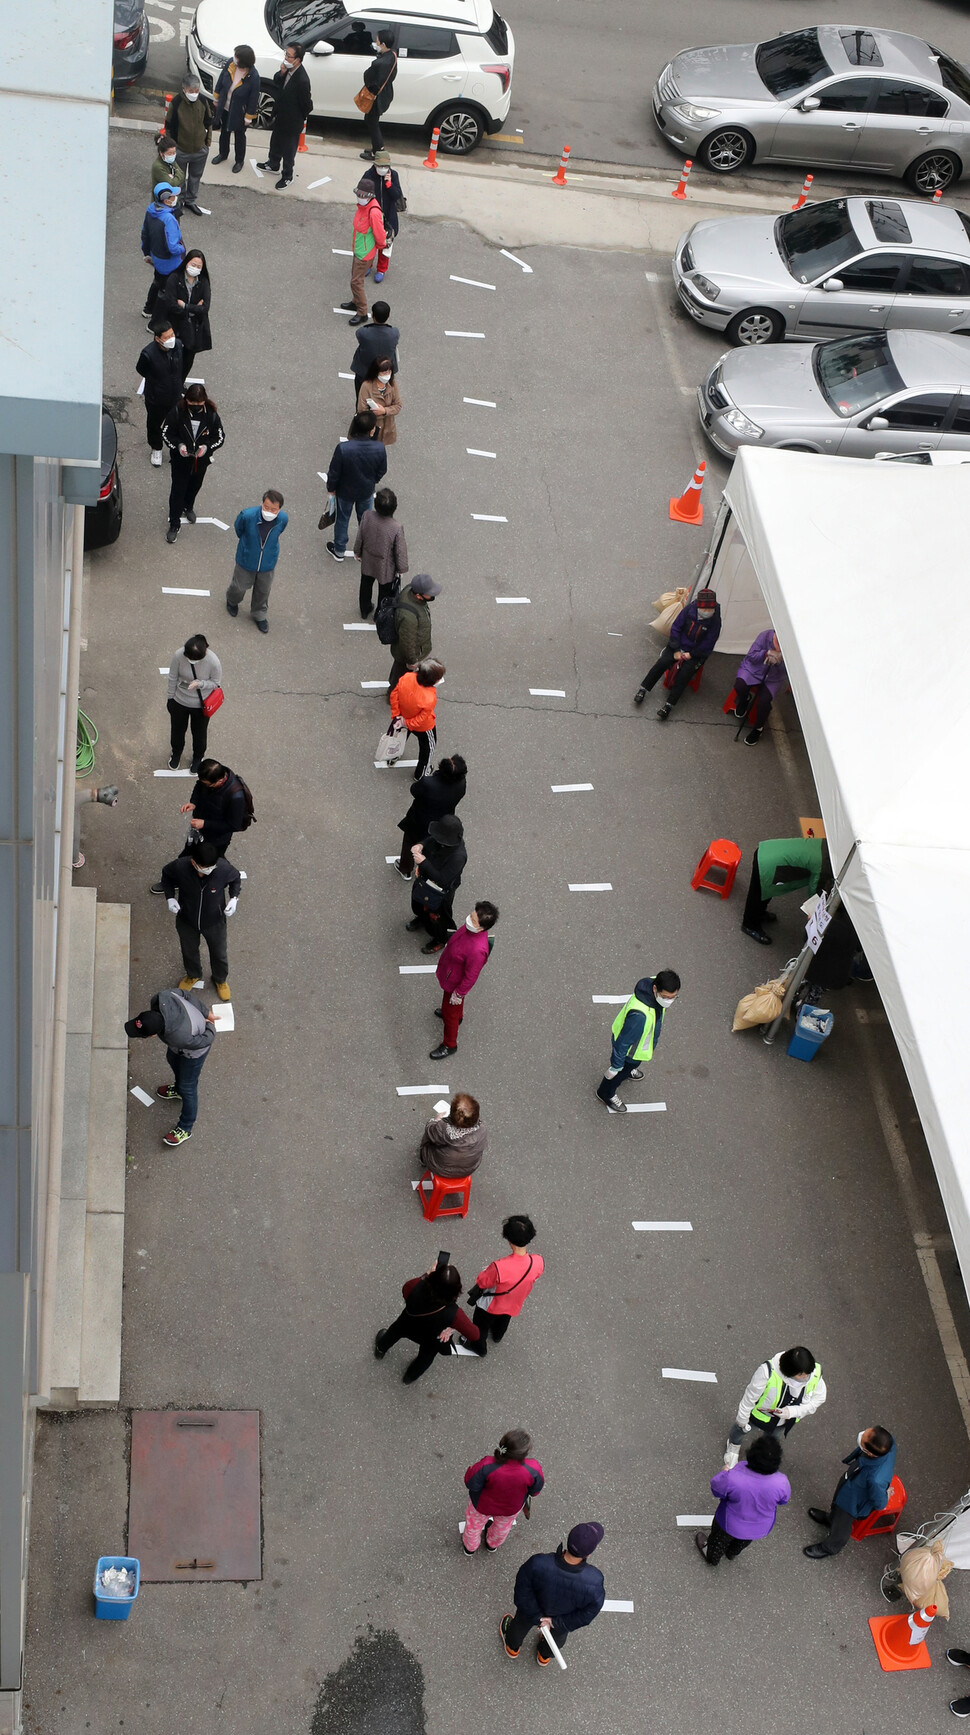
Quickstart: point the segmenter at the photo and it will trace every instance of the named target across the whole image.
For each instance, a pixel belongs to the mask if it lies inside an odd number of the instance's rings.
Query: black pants
[[[620,1087],[631,1077],[638,1064],[635,1060],[628,1059],[612,1079],[606,1074],[597,1088],[597,1095],[607,1104]]]
[[[476,1305],[473,1314],[473,1324],[478,1327],[480,1334],[480,1341],[477,1352],[482,1356],[486,1356],[489,1336],[497,1344],[503,1339],[508,1329],[512,1316],[503,1314],[494,1315],[488,1310],[483,1310]]]
[[[395,659],[392,663],[389,677],[388,696],[395,687],[405,672],[407,672],[407,665]]]
[[[409,1339],[417,1345],[417,1354],[407,1370],[413,1373],[415,1379],[421,1377],[433,1364],[440,1351],[450,1353],[447,1346],[440,1343],[437,1332],[445,1328],[440,1324],[434,1327],[432,1336],[427,1336],[427,1328],[404,1309],[392,1325],[378,1335],[381,1350],[386,1350],[395,1344],[403,1337]]]
[[[519,1650],[532,1627],[537,1624],[530,1616],[517,1609],[506,1634],[506,1642],[511,1650]],[[568,1631],[553,1621],[551,1630],[554,1639],[560,1650],[566,1645]],[[541,1637],[537,1647],[538,1654],[549,1659],[552,1653]]]
[[[293,177],[295,158],[301,134],[300,131],[294,132],[288,128],[283,128],[277,124],[272,129],[267,159],[271,172],[277,172],[281,167],[283,177],[290,181]]]
[[[228,981],[227,926],[225,918],[217,925],[200,931],[195,925],[184,920],[180,913],[176,918],[176,927],[181,947],[185,977],[204,978],[204,973],[201,963],[201,939],[205,940],[208,950],[213,982],[220,983]]]
[[[209,458],[199,460],[183,457],[174,449],[171,454],[171,481],[169,501],[169,522],[171,528],[178,529],[183,511],[192,510],[208,469]]]
[[[367,122],[370,137],[371,149],[375,152],[384,148],[384,139],[380,123],[381,117],[379,110],[379,98],[376,98],[365,118]]]
[[[736,708],[744,705],[748,722],[752,727],[763,728],[772,707],[772,695],[765,684],[750,685],[743,680],[736,678],[734,684],[736,700]],[[752,703],[754,708],[751,715]]]
[[[845,1509],[835,1503],[834,1495],[829,1514],[829,1526],[827,1539],[819,1545],[823,1548],[826,1554],[833,1556],[841,1552],[851,1539],[853,1518]],[[841,1478],[835,1492],[836,1496],[843,1485]]]
[[[360,577],[359,596],[359,603],[361,618],[366,619],[374,609],[373,594],[374,578],[362,572]],[[392,590],[393,584],[386,585],[378,583],[377,590],[377,607]]]
[[[761,896],[761,874],[758,864],[758,850],[754,851],[754,859],[751,864],[751,883],[748,887],[748,894],[744,901],[744,913],[741,918],[741,927],[746,928],[760,928],[765,918],[765,912],[768,907],[768,899]]]
[[[196,350],[183,346],[183,384],[192,374],[196,352]]]
[[[676,705],[687,686],[703,667],[703,661],[687,658],[676,665],[678,672],[672,685],[666,695],[666,702],[672,707]],[[642,685],[649,692],[666,672],[674,666],[675,658],[673,649],[668,645],[644,677]]]
[[[420,919],[423,928],[430,938],[443,944],[455,929],[453,914],[453,904],[456,888],[447,894],[438,910],[434,911],[424,909],[412,898],[412,915]]]
[[[153,312],[160,289],[168,283],[168,274],[161,272],[155,267],[152,281],[148,290],[143,310],[146,315]]]
[[[193,708],[185,707],[172,698],[166,703],[171,719],[171,758],[180,759],[184,745],[187,729],[191,724],[192,750],[192,763],[200,761],[206,756],[207,733],[209,720],[201,707]]]
[[[750,1545],[751,1539],[740,1539],[729,1535],[714,1519],[708,1538],[705,1554],[709,1565],[714,1566],[724,1557],[733,1559]]]
[[[219,139],[219,154],[223,157],[228,157],[231,136],[234,143],[234,159],[236,163],[244,163],[246,155],[246,127],[243,115],[230,127],[228,112],[222,122]]]
[[[168,404],[155,404],[146,402],[146,429],[148,442],[151,450],[162,451],[164,444],[162,430],[164,421],[173,406]]]
[[[420,779],[433,769],[436,745],[436,729],[425,731],[412,731],[412,737],[418,744],[418,759],[415,774],[415,780]]]

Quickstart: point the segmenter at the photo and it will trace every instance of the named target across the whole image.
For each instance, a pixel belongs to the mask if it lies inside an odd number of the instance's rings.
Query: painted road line
[[[411,965],[399,966],[399,973],[403,975],[436,973],[437,967],[434,963],[427,965]]]
[[[166,768],[154,770],[153,775],[157,778],[168,778],[191,777],[196,775],[189,770],[175,769]]]
[[[150,1107],[154,1106],[154,1099],[139,1086],[133,1086],[130,1092],[136,1099],[146,1107]]]
[[[192,384],[198,384],[205,385],[205,380],[200,376],[188,376],[184,382],[185,386]]]
[[[343,256],[353,257],[352,250],[348,250],[339,248],[332,248],[332,253],[336,255]]]
[[[202,597],[209,597],[212,593],[207,589],[199,589],[176,587],[166,587],[162,586],[162,594],[167,594]]]
[[[656,1103],[627,1103],[627,1113],[642,1113],[665,1112],[667,1107],[666,1102],[660,1102]],[[612,1113],[616,1111],[609,1110]]]
[[[687,1232],[692,1231],[692,1223],[688,1221],[633,1221],[632,1228],[637,1231],[674,1232]]]
[[[676,1516],[676,1525],[680,1528],[711,1527],[713,1521],[713,1514],[685,1514]]]
[[[565,698],[566,694],[565,690],[557,689],[537,689],[529,688],[530,696],[539,696],[560,697]]]
[[[350,623],[343,623],[343,630],[355,632],[376,632],[376,625],[368,622],[352,622]]]
[[[159,666],[159,674],[165,676],[169,674],[170,672],[169,668],[161,666]]]
[[[450,280],[456,282],[469,286],[478,287],[487,290],[495,291],[496,286],[492,284],[469,279],[451,274]]]
[[[579,882],[575,883],[569,882],[568,889],[572,892],[591,892],[612,891],[613,887],[611,882]]]
[[[322,185],[330,182],[332,178],[329,176],[325,176],[309,184],[307,190],[312,190]]]
[[[402,758],[390,764],[384,761],[380,761],[374,762],[375,769],[382,770],[388,770],[400,768],[416,768],[418,762],[417,758],[407,759]]]
[[[507,597],[497,596],[495,599],[497,605],[531,605],[531,599],[527,597]]]
[[[662,1377],[669,1379],[693,1381],[708,1383],[717,1383],[717,1377],[715,1373],[702,1371],[690,1370],[668,1367],[663,1367],[662,1372]]]
[[[355,376],[352,372],[348,372],[338,371],[338,378],[344,380],[350,381],[354,380]]]
[[[480,449],[466,448],[466,454],[479,457],[493,460],[497,458],[497,454],[494,452]]]
[[[592,783],[573,783],[575,784],[556,785],[550,786],[552,792],[557,793],[566,793],[592,791],[594,787]]]
[[[463,397],[463,402],[469,404],[479,407],[485,407],[496,408],[498,403],[488,400],[480,400],[468,397]]]
[[[361,688],[365,690],[388,690],[390,681],[386,680],[362,680],[360,683]]]
[[[624,1005],[630,997],[629,993],[625,995],[592,995],[592,1004],[617,1005]]]
[[[258,178],[263,178],[263,172],[258,167],[255,158],[249,158],[250,164]]]
[[[651,271],[644,271],[645,279],[649,282],[653,282],[655,283],[659,281],[659,274]]]
[[[634,1602],[631,1600],[608,1599],[603,1602],[601,1612],[634,1613]]]
[[[505,248],[500,249],[501,254],[519,266],[525,274],[532,274],[533,268],[528,264]]]
[[[450,1086],[439,1081],[435,1084],[400,1086],[396,1087],[396,1093],[401,1096],[437,1095],[444,1092],[450,1092]]]
[[[444,334],[446,337],[484,340],[486,334],[478,332],[470,332],[454,330],[446,330]]]
[[[233,1006],[231,1002],[221,1003],[217,1001],[211,1008],[212,1015],[216,1031],[228,1033],[235,1029]]]
[[[333,310],[335,313],[340,314],[349,319],[354,317],[354,309],[346,309],[339,307],[334,307]]]
[[[607,630],[607,636],[623,636],[622,633],[614,631]]]
[[[228,530],[228,524],[214,517],[197,517],[196,524],[210,524],[224,531]]]
[[[471,513],[473,521],[501,523],[508,523],[507,517],[503,516]]]

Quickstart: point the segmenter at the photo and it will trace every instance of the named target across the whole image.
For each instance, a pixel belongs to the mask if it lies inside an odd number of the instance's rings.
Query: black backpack
[[[396,621],[398,613],[405,609],[418,617],[418,610],[413,604],[400,602],[400,579],[395,579],[394,586],[389,595],[378,603],[374,618],[379,642],[389,647],[396,641],[398,634]]]
[[[248,786],[238,773],[232,772],[231,777],[231,784],[238,787],[242,792],[244,797],[246,812],[244,820],[238,830],[247,831],[256,821],[252,794]]]

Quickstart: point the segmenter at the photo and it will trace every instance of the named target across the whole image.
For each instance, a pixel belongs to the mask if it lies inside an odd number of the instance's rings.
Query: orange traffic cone
[[[567,184],[565,171],[567,167],[570,154],[570,146],[565,146],[563,150],[557,172],[552,179],[554,185],[563,186]]]
[[[686,159],[680,181],[677,188],[673,190],[671,196],[678,199],[686,200],[686,187],[692,167],[692,159]]]
[[[306,153],[308,149],[306,142],[306,127],[304,124],[297,149],[297,153]]]
[[[696,469],[688,487],[680,497],[671,498],[669,504],[669,515],[672,520],[698,526],[703,523],[703,508],[701,500],[701,492],[706,469],[706,461],[702,460]]]
[[[437,169],[437,151],[440,133],[440,128],[436,126],[433,130],[428,157],[423,160],[422,166],[433,169]]]
[[[909,1615],[871,1617],[868,1622],[883,1671],[890,1672],[931,1668],[931,1658],[925,1644],[925,1634],[937,1613],[937,1605],[932,1604],[922,1610],[916,1609]]]
[[[932,197],[932,202],[937,204],[941,202],[942,198],[942,189],[938,188],[934,193]]]
[[[174,98],[174,92],[163,92],[165,110],[167,115],[170,106]]]

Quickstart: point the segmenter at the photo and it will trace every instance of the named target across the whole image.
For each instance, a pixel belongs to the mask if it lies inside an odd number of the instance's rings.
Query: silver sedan
[[[825,201],[779,217],[741,216],[699,222],[680,239],[671,264],[675,286],[684,308],[697,323],[725,333],[732,344],[757,345],[787,338],[822,339],[853,333],[903,327],[970,334],[970,218],[953,208],[911,201],[855,198]]]
[[[901,452],[970,451],[970,338],[915,331],[899,331],[849,337],[809,347],[798,345],[729,351],[712,369],[697,394],[700,423],[718,451],[732,457],[740,445],[760,445],[855,457]]]
[[[914,36],[886,29],[829,25],[795,30],[759,44],[691,49],[678,54],[662,71],[652,95],[657,127],[674,146],[718,173],[730,173],[754,162],[797,163],[816,170],[824,164],[903,176],[914,191],[927,197],[959,178],[970,161],[970,72],[958,62]]]

